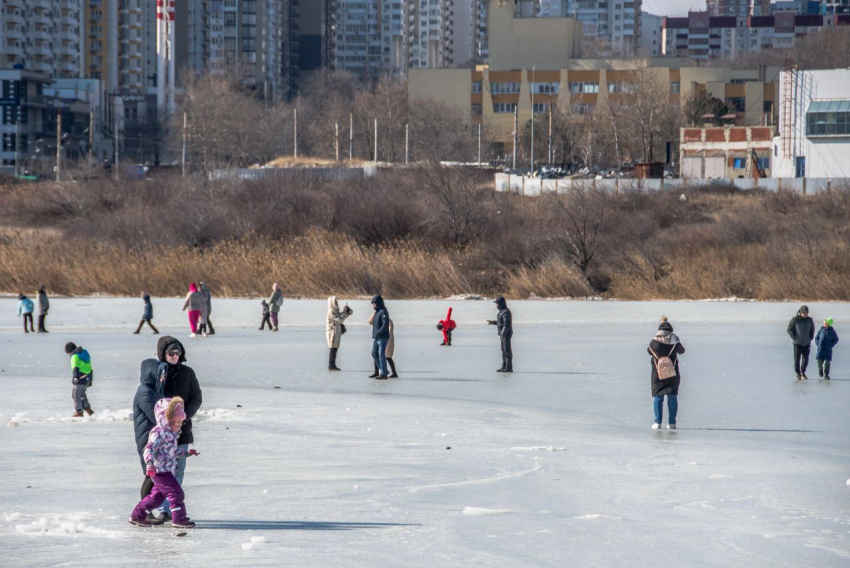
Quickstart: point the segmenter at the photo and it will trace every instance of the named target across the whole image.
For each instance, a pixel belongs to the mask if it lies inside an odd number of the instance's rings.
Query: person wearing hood
[[[833,326],[834,322],[833,318],[827,318],[822,326],[817,333],[815,340],[817,346],[816,353],[816,359],[819,371],[819,376],[826,380],[830,380],[830,372],[834,346],[839,342],[839,337]]]
[[[159,338],[156,351],[157,359],[146,359],[141,363],[140,376],[140,383],[133,401],[133,417],[136,443],[142,467],[142,472],[146,473],[143,451],[148,439],[149,432],[157,423],[154,407],[160,399],[178,396],[184,400],[184,407],[187,417],[182,427],[178,441],[178,445],[187,447],[194,442],[192,419],[202,406],[202,392],[197,378],[194,372],[186,363],[186,354],[183,344],[174,337],[166,335]],[[147,497],[155,483],[149,477],[145,477],[141,491],[141,498]],[[179,459],[175,475],[178,481],[182,484],[185,471],[185,459]],[[164,516],[151,516],[147,519],[155,523],[164,522]],[[168,501],[159,508],[164,513],[168,512]]]
[[[262,315],[261,326],[259,329],[261,331],[265,329],[266,324],[268,324],[268,328],[270,331],[274,329],[273,328],[270,318],[270,312],[269,305],[265,298],[261,300],[262,311]]]
[[[50,305],[48,297],[45,290],[45,286],[43,285],[39,287],[37,296],[39,309],[38,322],[38,333],[48,333],[45,326],[45,320],[49,310]]]
[[[150,295],[146,293],[143,293],[142,297],[144,304],[142,318],[137,328],[133,333],[138,335],[146,322],[151,328],[154,334],[159,334],[158,329],[152,324],[153,310]]]
[[[279,313],[283,303],[283,298],[281,289],[278,283],[273,283],[273,291],[268,300],[272,324],[273,324],[273,331],[278,331],[279,319]]]
[[[394,324],[391,318],[388,321],[389,337],[385,352],[385,357],[390,371],[389,378],[399,378],[394,361]],[[368,378],[378,378],[380,375],[380,369],[373,359],[374,369],[374,373]],[[369,326],[373,324],[376,312],[373,312],[368,321]]]
[[[797,380],[808,380],[805,372],[808,365],[812,340],[815,334],[815,326],[811,317],[809,317],[809,311],[807,305],[802,305],[795,316],[791,318],[787,327],[787,332],[792,341],[794,349],[794,364]]]
[[[196,525],[187,516],[184,503],[184,492],[177,478],[178,461],[200,454],[193,449],[189,450],[187,446],[178,445],[178,439],[187,416],[182,397],[160,399],[155,405],[154,410],[157,425],[150,430],[143,452],[146,474],[152,480],[154,485],[150,493],[142,498],[133,511],[128,522],[143,527],[151,527],[154,523],[147,518],[153,510],[166,502],[166,498],[171,503],[172,519],[172,528],[192,528]]]
[[[204,301],[204,311],[203,313],[206,332],[208,329],[208,334],[211,335],[216,334],[211,320],[211,300],[212,294],[209,288],[204,282],[200,282],[200,292]]]
[[[182,309],[185,311],[188,309],[188,316],[191,332],[190,337],[196,337],[198,330],[198,321],[204,308],[204,304],[203,299],[195,283],[191,282],[189,287],[189,291],[187,295]]]
[[[512,347],[511,343],[513,331],[512,322],[512,313],[507,307],[505,297],[499,296],[494,302],[498,310],[497,320],[488,320],[488,324],[497,325],[497,332],[501,342],[502,360],[502,366],[496,372],[509,373],[513,373],[512,360]]]
[[[23,316],[24,329],[25,333],[34,332],[33,317],[34,303],[23,294],[19,294],[18,300],[18,317]],[[29,330],[27,325],[29,322]]]
[[[668,321],[666,316],[662,316],[658,330],[654,338],[650,343],[647,352],[651,358],[651,389],[655,419],[651,429],[660,429],[663,417],[664,396],[667,396],[668,416],[668,429],[676,429],[676,422],[678,407],[678,392],[681,378],[680,376],[678,356],[686,352],[678,337],[673,331],[673,327]],[[658,369],[658,362],[663,359],[668,359],[672,364],[675,371],[675,376],[660,380]]]
[[[88,387],[93,386],[93,374],[90,354],[81,346],[78,346],[72,342],[65,344],[65,350],[66,354],[70,355],[72,374],[72,397],[75,407],[75,414],[71,417],[78,418],[84,416],[84,410],[90,417],[94,412],[90,405],[86,392]]]
[[[452,318],[452,309],[450,306],[445,319],[438,322],[437,328],[442,332],[443,338],[442,346],[451,346],[452,335],[453,330],[457,327],[455,322]]]
[[[375,295],[371,301],[375,313],[371,316],[372,326],[372,357],[377,369],[377,375],[373,374],[368,377],[383,380],[388,379],[386,352],[390,337],[390,320],[388,311],[385,306],[383,298],[379,295]]]
[[[336,359],[341,340],[341,337],[345,329],[344,322],[353,312],[351,308],[346,304],[342,310],[340,310],[338,301],[335,295],[328,298],[328,309],[326,321],[326,334],[329,350],[328,371],[338,371],[342,370],[336,364]]]

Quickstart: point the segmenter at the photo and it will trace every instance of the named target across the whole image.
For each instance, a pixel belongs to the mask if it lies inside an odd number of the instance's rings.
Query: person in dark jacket
[[[206,317],[205,322],[208,333],[210,335],[216,334],[211,319],[211,291],[207,285],[203,282],[200,282],[200,292],[204,300],[206,309],[205,311]]]
[[[143,293],[142,298],[144,303],[143,314],[142,318],[137,328],[133,333],[138,335],[146,322],[151,328],[154,335],[159,333],[156,327],[152,324],[153,310],[150,295]]]
[[[646,351],[651,356],[651,389],[655,419],[651,429],[660,429],[663,417],[664,396],[667,396],[668,414],[668,429],[676,429],[676,422],[678,407],[678,392],[681,380],[678,356],[686,352],[678,337],[673,331],[673,327],[668,321],[666,316],[662,316],[658,331]],[[673,363],[676,375],[664,380],[659,379],[657,366],[658,360],[667,357]]]
[[[512,313],[507,307],[505,297],[499,296],[494,302],[498,310],[497,320],[488,320],[488,324],[497,325],[497,332],[501,342],[502,360],[502,366],[496,372],[513,373],[512,360],[513,359],[511,341],[513,333],[512,320]]]
[[[371,303],[375,311],[372,322],[372,358],[378,369],[377,374],[370,375],[370,378],[384,380],[388,379],[388,372],[386,354],[387,345],[390,339],[389,319],[389,313],[385,306],[383,298],[379,295],[375,295],[372,299]]]
[[[833,326],[834,322],[833,318],[827,318],[815,337],[815,342],[817,346],[816,353],[816,359],[819,371],[819,376],[826,380],[830,380],[830,374],[833,351],[834,346],[839,342],[839,337]]]
[[[86,394],[87,388],[93,386],[93,373],[90,354],[81,346],[78,346],[72,342],[65,344],[65,352],[70,356],[72,373],[72,397],[75,407],[75,413],[72,417],[76,418],[84,416],[84,411],[90,416],[94,413]]]
[[[174,337],[166,335],[161,337],[157,343],[157,359],[148,359],[141,362],[140,383],[135,396],[133,406],[133,415],[136,443],[143,472],[145,472],[143,453],[150,431],[157,424],[154,407],[158,399],[179,396],[184,400],[187,418],[182,427],[178,445],[188,450],[188,446],[194,442],[192,423],[192,419],[202,405],[202,394],[197,377],[192,369],[185,364],[186,358],[185,350],[181,342]],[[185,459],[179,459],[177,465],[176,479],[182,484],[185,471]],[[146,476],[142,484],[141,497],[147,496],[153,488],[153,482]],[[160,523],[164,522],[164,517],[151,516],[150,521]],[[167,500],[159,509],[164,513],[169,512]]]
[[[262,308],[262,317],[261,326],[258,330],[264,330],[267,323],[270,331],[274,329],[273,328],[270,318],[270,310],[268,302],[264,298],[261,302]]]
[[[37,297],[39,310],[38,323],[38,333],[48,333],[45,326],[45,320],[49,310],[50,305],[48,297],[45,291],[45,286],[43,285],[39,287]]]
[[[815,334],[815,326],[811,317],[809,317],[809,311],[807,306],[803,305],[798,311],[796,316],[790,319],[787,329],[788,334],[792,340],[794,348],[794,367],[798,380],[808,380],[805,373],[809,360],[811,343]]]

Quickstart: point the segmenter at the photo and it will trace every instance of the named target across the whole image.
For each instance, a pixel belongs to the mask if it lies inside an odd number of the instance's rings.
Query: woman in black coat
[[[667,396],[668,412],[668,429],[676,429],[676,419],[678,407],[678,392],[681,378],[680,373],[678,356],[685,353],[685,349],[679,340],[678,336],[673,333],[673,328],[665,316],[662,316],[662,322],[655,337],[651,342],[647,350],[651,358],[651,385],[655,418],[652,429],[660,429],[662,421],[664,397]],[[668,379],[660,380],[658,375],[657,364],[658,360],[665,357],[672,361],[676,374]]]

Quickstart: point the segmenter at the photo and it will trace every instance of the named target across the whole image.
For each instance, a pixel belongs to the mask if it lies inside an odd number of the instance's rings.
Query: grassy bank
[[[359,296],[380,292],[392,298],[442,297],[466,293],[528,297],[600,296],[630,300],[738,297],[760,299],[850,300],[850,190],[844,187],[820,196],[735,192],[724,188],[686,195],[581,193],[533,198],[495,193],[486,188],[487,180],[461,172],[416,171],[378,176],[375,180],[288,185],[284,182],[206,182],[172,179],[117,185],[107,180],[60,186],[47,184],[0,187],[0,293],[32,292],[39,283],[60,294],[136,295],[143,290],[156,295],[182,295],[190,281],[206,280],[219,295],[242,296],[264,294],[273,282],[279,282],[288,296],[323,297],[332,294]]]

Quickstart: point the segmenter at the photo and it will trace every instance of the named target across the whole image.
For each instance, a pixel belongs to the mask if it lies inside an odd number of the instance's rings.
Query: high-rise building
[[[0,0],[0,64],[0,68],[10,69],[18,66],[29,71],[46,73],[50,77],[76,78],[81,76],[80,15],[80,6],[76,0]]]
[[[640,35],[642,0],[566,0],[563,15],[575,18],[582,23],[584,30],[585,54],[592,56],[610,56],[633,57],[639,50],[639,39]]]
[[[661,56],[663,52],[663,48],[662,27],[663,17],[645,12],[641,14],[641,24],[638,55],[646,57],[654,57]]]
[[[770,14],[769,10],[770,0],[706,0],[706,4],[707,10],[711,16],[723,16],[746,17],[751,15],[760,16]]]
[[[301,5],[299,43],[299,70],[304,71],[311,71],[331,67],[331,58],[333,47],[332,36],[333,26],[331,18],[330,0],[313,0]]]

